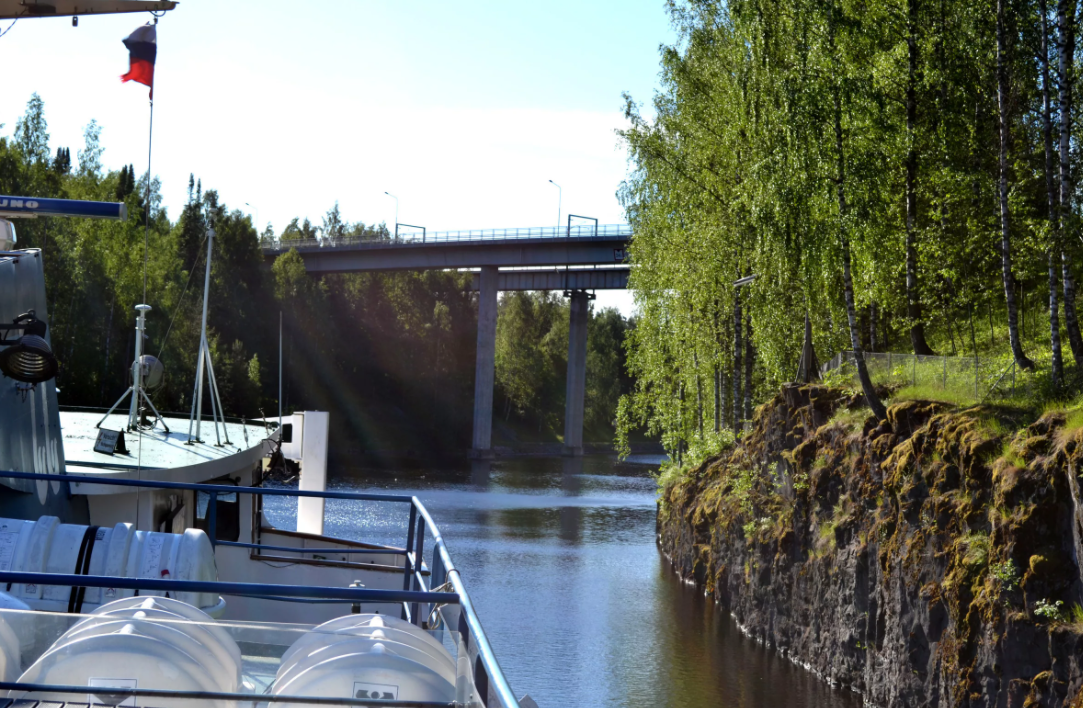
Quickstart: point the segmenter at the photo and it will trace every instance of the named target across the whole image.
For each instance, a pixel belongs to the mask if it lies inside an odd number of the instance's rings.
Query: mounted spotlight
[[[24,383],[37,384],[54,378],[58,371],[58,363],[50,347],[44,338],[47,328],[46,323],[38,319],[32,310],[14,319],[11,325],[0,325],[0,346],[6,346],[0,352],[0,374]],[[13,330],[20,330],[23,334],[14,340],[8,337]]]

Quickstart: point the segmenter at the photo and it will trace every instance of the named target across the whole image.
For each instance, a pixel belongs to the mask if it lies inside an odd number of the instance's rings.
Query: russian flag
[[[149,23],[132,32],[123,42],[130,52],[130,67],[128,73],[121,76],[122,82],[135,81],[151,88],[151,99],[153,95],[153,86],[154,68],[156,57],[156,26]]]

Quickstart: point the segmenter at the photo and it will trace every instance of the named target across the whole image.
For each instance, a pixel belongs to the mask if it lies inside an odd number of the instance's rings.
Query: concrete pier
[[[586,367],[588,311],[590,297],[587,292],[581,290],[571,291],[570,300],[569,342],[566,395],[565,430],[564,440],[565,455],[583,455],[583,435]]]
[[[479,300],[474,409],[472,456],[477,457],[489,457],[492,452],[491,438],[494,382],[495,374],[495,345],[497,314],[498,268],[494,266],[482,266],[479,278]]]

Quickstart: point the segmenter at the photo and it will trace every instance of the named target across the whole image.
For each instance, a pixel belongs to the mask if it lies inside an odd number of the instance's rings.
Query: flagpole
[[[151,206],[151,186],[152,174],[151,170],[154,105],[152,96],[149,102],[150,106],[149,117],[148,146],[148,163],[145,208],[144,266],[143,281],[143,302],[145,305],[147,298],[147,275],[148,255],[149,233],[149,221]]]

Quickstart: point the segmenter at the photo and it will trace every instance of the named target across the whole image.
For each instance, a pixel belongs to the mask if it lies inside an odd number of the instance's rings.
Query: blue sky
[[[400,220],[434,230],[548,225],[557,221],[557,195],[550,178],[563,186],[563,210],[612,223],[624,220],[615,193],[628,167],[615,130],[623,127],[621,92],[648,103],[657,85],[659,45],[675,41],[662,0],[551,0],[547,2],[404,2],[400,0],[324,0],[304,3],[244,0],[185,0],[159,24],[153,171],[162,178],[165,203],[174,217],[185,198],[188,175],[194,173],[229,205],[249,212],[278,231],[294,216],[318,219],[338,199],[345,219],[393,223],[396,205],[384,192],[399,196]],[[113,169],[130,162],[143,172],[147,158],[147,89],[117,80],[128,67],[122,40],[146,15],[82,17],[78,29],[66,18],[22,21],[0,40],[0,65],[7,67],[0,102],[0,133],[9,135],[34,90],[44,98],[53,145],[79,150],[83,127],[93,118],[103,126],[104,164]],[[629,310],[627,297],[600,301]]]

